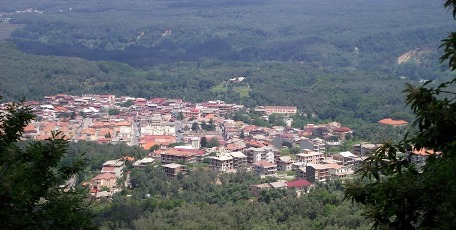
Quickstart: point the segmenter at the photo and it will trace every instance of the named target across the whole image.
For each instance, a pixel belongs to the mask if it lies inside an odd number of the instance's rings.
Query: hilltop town
[[[337,122],[331,122],[327,124],[308,124],[299,129],[289,127],[292,121],[291,115],[298,113],[296,106],[258,106],[254,111],[263,115],[264,120],[272,114],[281,114],[287,126],[260,127],[229,119],[229,115],[242,110],[248,110],[243,105],[229,104],[219,100],[196,103],[187,102],[180,99],[156,98],[149,99],[110,95],[88,95],[76,96],[60,94],[52,96],[47,96],[41,101],[26,101],[25,105],[31,107],[37,119],[25,127],[22,139],[37,140],[46,140],[56,133],[73,142],[84,141],[91,141],[103,144],[125,144],[131,146],[138,146],[150,152],[145,159],[136,159],[127,156],[121,159],[112,159],[104,163],[99,175],[84,183],[96,196],[110,196],[114,193],[120,191],[123,186],[118,183],[118,179],[126,179],[125,186],[128,186],[128,173],[124,173],[127,161],[132,161],[132,167],[142,168],[150,164],[159,163],[168,178],[187,173],[189,165],[200,164],[218,172],[235,172],[240,169],[246,169],[261,177],[277,177],[277,182],[250,186],[252,195],[258,195],[261,189],[278,188],[293,186],[306,191],[312,183],[335,179],[350,178],[357,167],[361,165],[365,155],[378,146],[374,144],[356,144],[351,151],[328,153],[326,147],[340,145],[352,131]]]

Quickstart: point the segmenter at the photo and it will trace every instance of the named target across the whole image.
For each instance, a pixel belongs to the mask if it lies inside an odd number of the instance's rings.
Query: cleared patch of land
[[[5,22],[0,22],[0,40],[5,40],[10,38],[11,34],[14,30],[18,29],[24,26],[25,25],[16,24],[12,24]]]
[[[250,88],[247,86],[233,86],[232,88],[235,93],[239,94],[239,95],[241,98],[246,97],[250,96],[249,95]],[[219,85],[212,87],[211,90],[212,92],[220,94],[226,94],[228,91],[228,87],[224,84],[219,84]]]

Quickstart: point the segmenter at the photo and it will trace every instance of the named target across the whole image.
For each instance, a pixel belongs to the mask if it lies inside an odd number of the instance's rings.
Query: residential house
[[[296,178],[303,178],[301,179],[307,178],[306,173],[306,166],[301,166],[303,167],[300,167],[296,169],[295,168],[296,174]]]
[[[378,144],[360,143],[361,144],[357,144],[353,145],[353,151],[352,149],[353,154],[357,155],[358,156],[363,156],[371,154],[373,151],[379,147],[381,146]]]
[[[260,193],[260,191],[265,189],[267,190],[271,189],[271,187],[269,183],[263,183],[265,184],[251,185],[249,188],[251,195],[255,197],[258,197]]]
[[[92,192],[96,192],[101,190],[104,188],[106,188],[110,190],[116,186],[117,177],[114,174],[110,173],[103,173],[94,177],[90,182],[90,189]]]
[[[286,183],[288,189],[293,189],[299,192],[302,191],[305,193],[307,193],[312,185],[312,183],[304,179],[298,179],[300,180],[296,180],[287,182]]]
[[[335,164],[334,164],[329,165],[331,166],[328,170],[330,178],[333,179],[344,179],[352,177],[352,176],[354,173],[354,171],[348,167],[346,166]]]
[[[279,189],[287,189],[287,185],[286,181],[282,180],[280,180],[275,182],[271,182],[268,184],[272,187],[270,188]]]
[[[424,165],[425,165],[426,161],[429,156],[434,154],[434,151],[423,148],[419,150],[418,150],[415,148],[413,148],[412,152],[410,155],[410,162],[415,164],[420,167]]]

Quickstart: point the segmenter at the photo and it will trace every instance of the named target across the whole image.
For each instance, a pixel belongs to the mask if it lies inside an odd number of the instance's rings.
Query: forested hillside
[[[191,0],[185,1],[110,1],[108,5],[103,1],[20,1],[7,0],[0,2],[0,18],[10,18],[1,26],[15,29],[9,38],[22,53],[17,51],[11,43],[1,43],[2,88],[6,99],[38,99],[45,95],[60,93],[107,93],[145,97],[177,97],[192,101],[219,99],[251,106],[272,104],[295,105],[307,112],[314,112],[322,119],[371,122],[398,112],[403,109],[402,90],[406,82],[417,82],[423,79],[441,81],[452,77],[438,61],[440,40],[451,27],[451,20],[439,4],[426,0],[384,1],[284,1]],[[247,79],[240,84],[227,83],[228,79],[241,76]]]
[[[181,1],[126,1],[115,0],[106,5],[101,1],[18,1],[6,0],[0,7],[0,12],[20,12],[11,14],[13,24],[26,24],[22,29],[15,31],[12,38],[23,50],[45,54],[77,56],[93,60],[113,60],[126,62],[136,66],[147,66],[178,61],[199,60],[209,58],[222,60],[263,61],[268,60],[305,62],[323,68],[348,68],[379,69],[379,65],[390,60],[411,49],[418,48],[429,48],[434,49],[451,24],[439,5],[429,1],[399,1],[387,0],[380,3],[373,1],[290,1],[286,0],[274,1],[201,0]],[[36,12],[22,12],[28,8],[33,8]]]
[[[355,117],[368,122],[377,120],[402,110],[403,102],[401,98],[402,86],[408,81],[377,72],[358,71],[320,72],[304,64],[298,64],[278,62],[267,62],[251,63],[212,61],[188,62],[160,65],[148,70],[137,70],[125,64],[110,62],[92,62],[78,58],[28,55],[15,50],[12,44],[0,43],[0,61],[2,88],[6,99],[17,100],[22,98],[29,99],[40,99],[44,96],[59,93],[79,95],[85,93],[111,93],[119,96],[126,95],[141,97],[169,97],[184,98],[190,101],[196,101],[220,99],[249,106],[274,104],[279,105],[295,105],[307,113],[315,112],[321,119],[334,119],[349,122]],[[241,83],[226,83],[231,77],[245,76],[246,80]]]

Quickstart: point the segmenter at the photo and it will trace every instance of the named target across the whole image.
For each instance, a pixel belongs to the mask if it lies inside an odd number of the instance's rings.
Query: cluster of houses
[[[109,160],[102,164],[102,168],[99,173],[89,181],[84,182],[82,186],[86,186],[89,190],[92,196],[99,198],[102,197],[112,197],[113,194],[122,191],[124,186],[128,186],[129,182],[129,172],[125,172],[126,166],[125,162],[132,162],[132,167],[143,168],[154,163],[154,159],[147,157],[136,161],[133,157],[126,156],[122,158],[114,160]],[[122,180],[125,181],[124,184],[120,184]]]
[[[117,160],[110,160],[104,163],[102,168],[99,174],[90,180],[90,182],[86,182],[82,185],[88,186],[90,191],[93,196],[100,197],[110,197],[114,193],[121,191],[122,187],[118,183],[119,179],[124,178],[124,172],[125,162],[122,158]]]
[[[154,162],[160,162],[164,172],[169,177],[173,177],[181,173],[185,174],[188,170],[187,165],[203,162],[209,165],[210,169],[221,172],[234,172],[241,168],[249,170],[259,177],[284,176],[281,172],[294,171],[296,181],[304,180],[310,183],[332,179],[341,179],[350,177],[363,161],[365,155],[379,146],[364,143],[353,146],[353,151],[327,154],[326,146],[339,145],[352,130],[336,122],[318,125],[308,124],[299,129],[288,126],[260,127],[229,119],[225,116],[245,108],[241,105],[229,104],[219,100],[196,103],[186,102],[180,99],[156,98],[149,99],[110,95],[88,95],[76,96],[59,94],[45,97],[42,101],[29,101],[24,104],[31,107],[37,119],[26,126],[23,135],[23,139],[43,140],[51,137],[53,132],[60,132],[70,141],[94,141],[100,143],[123,143],[133,146],[139,146],[152,152],[147,158],[134,162],[133,167],[143,167]],[[105,162],[99,175],[93,178],[89,184],[91,191],[115,193],[118,189],[116,181],[123,176],[124,160]],[[291,115],[297,113],[297,108],[293,106],[259,106],[254,109],[258,112],[264,112],[266,120],[269,114],[283,114],[287,123],[292,123]],[[201,147],[203,139],[209,140],[215,138],[218,142],[219,146]],[[291,146],[299,149],[296,153],[283,155],[282,150]],[[418,154],[415,162],[424,162],[426,154]],[[213,124],[216,128],[209,130],[203,129],[203,124]],[[402,125],[403,121],[398,122],[387,120],[381,121]],[[260,187],[277,187],[278,184],[260,185]],[[179,145],[173,148],[169,145]]]

